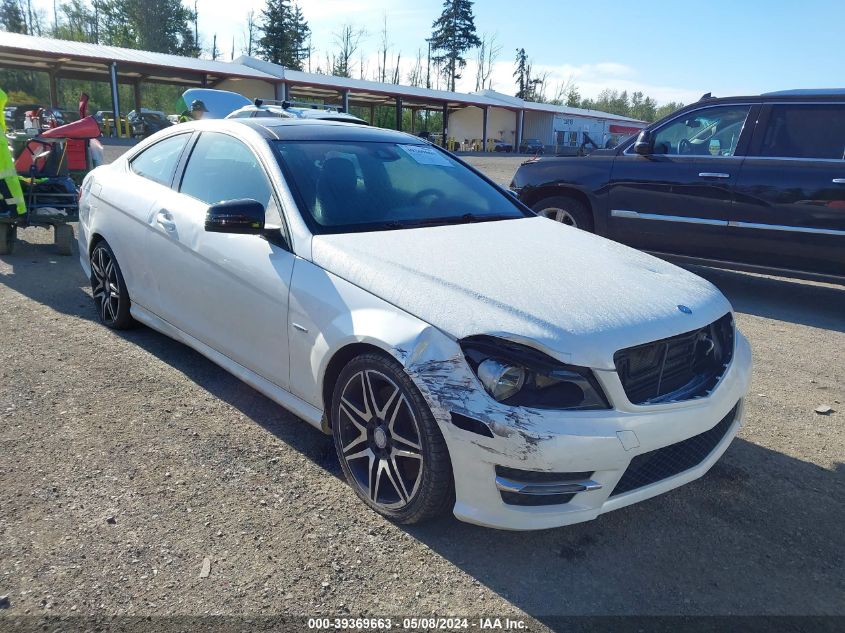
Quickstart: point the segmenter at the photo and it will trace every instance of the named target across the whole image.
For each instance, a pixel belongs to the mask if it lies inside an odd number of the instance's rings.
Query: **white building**
[[[609,141],[614,145],[623,138],[639,131],[647,124],[635,119],[593,110],[530,102],[491,90],[487,90],[472,94],[502,103],[501,107],[489,108],[487,133],[489,138],[499,139],[516,147],[519,128],[519,116],[522,111],[521,139],[538,139],[552,151],[563,153],[576,153],[582,144],[592,141],[599,147],[606,147]],[[465,145],[472,145],[474,140],[480,139],[483,123],[483,112],[481,108],[469,106],[455,112],[449,116],[449,135]]]

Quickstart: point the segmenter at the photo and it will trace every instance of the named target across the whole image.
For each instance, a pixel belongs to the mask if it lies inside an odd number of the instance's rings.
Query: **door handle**
[[[162,210],[157,213],[156,218],[156,223],[167,231],[176,231],[176,225],[171,216],[170,213],[165,210]]]
[[[845,184],[845,178],[835,178],[831,181],[835,184]]]
[[[702,172],[697,175],[703,178],[712,178],[725,179],[730,178],[730,174],[726,173],[714,172]]]

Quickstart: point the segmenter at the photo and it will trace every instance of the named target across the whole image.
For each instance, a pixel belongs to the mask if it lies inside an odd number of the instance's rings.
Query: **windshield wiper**
[[[380,226],[386,230],[440,225],[461,224],[492,221],[508,219],[515,219],[522,216],[500,215],[477,215],[470,213],[466,213],[460,216],[445,216],[433,218],[427,218],[403,220],[394,220],[382,223]]]

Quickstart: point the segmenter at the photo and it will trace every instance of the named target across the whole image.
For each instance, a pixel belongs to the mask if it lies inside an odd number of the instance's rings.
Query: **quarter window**
[[[252,199],[262,203],[267,209],[272,195],[272,189],[263,169],[253,152],[242,142],[226,134],[210,132],[202,132],[192,151],[182,178],[180,192],[198,199],[210,205],[224,201],[240,199]]]
[[[845,156],[845,105],[809,104],[797,104],[793,105],[773,105],[759,152],[761,156],[843,160]]]
[[[138,175],[170,187],[177,164],[191,134],[178,134],[158,142],[143,151],[130,161],[130,169]]]
[[[664,126],[655,133],[652,153],[666,155],[733,156],[751,106],[743,106],[727,106],[708,108],[684,114]]]

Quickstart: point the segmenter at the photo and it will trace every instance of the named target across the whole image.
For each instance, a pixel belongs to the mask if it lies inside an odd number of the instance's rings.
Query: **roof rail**
[[[322,109],[339,112],[344,112],[343,107],[334,105],[291,100],[278,100],[257,98],[253,101],[256,108],[266,104],[273,105],[278,105],[285,109],[292,107],[300,107],[314,109]]]
[[[764,93],[760,96],[769,97],[794,96],[832,96],[837,97],[845,95],[845,88],[832,88],[830,89],[797,89],[776,91]]]

